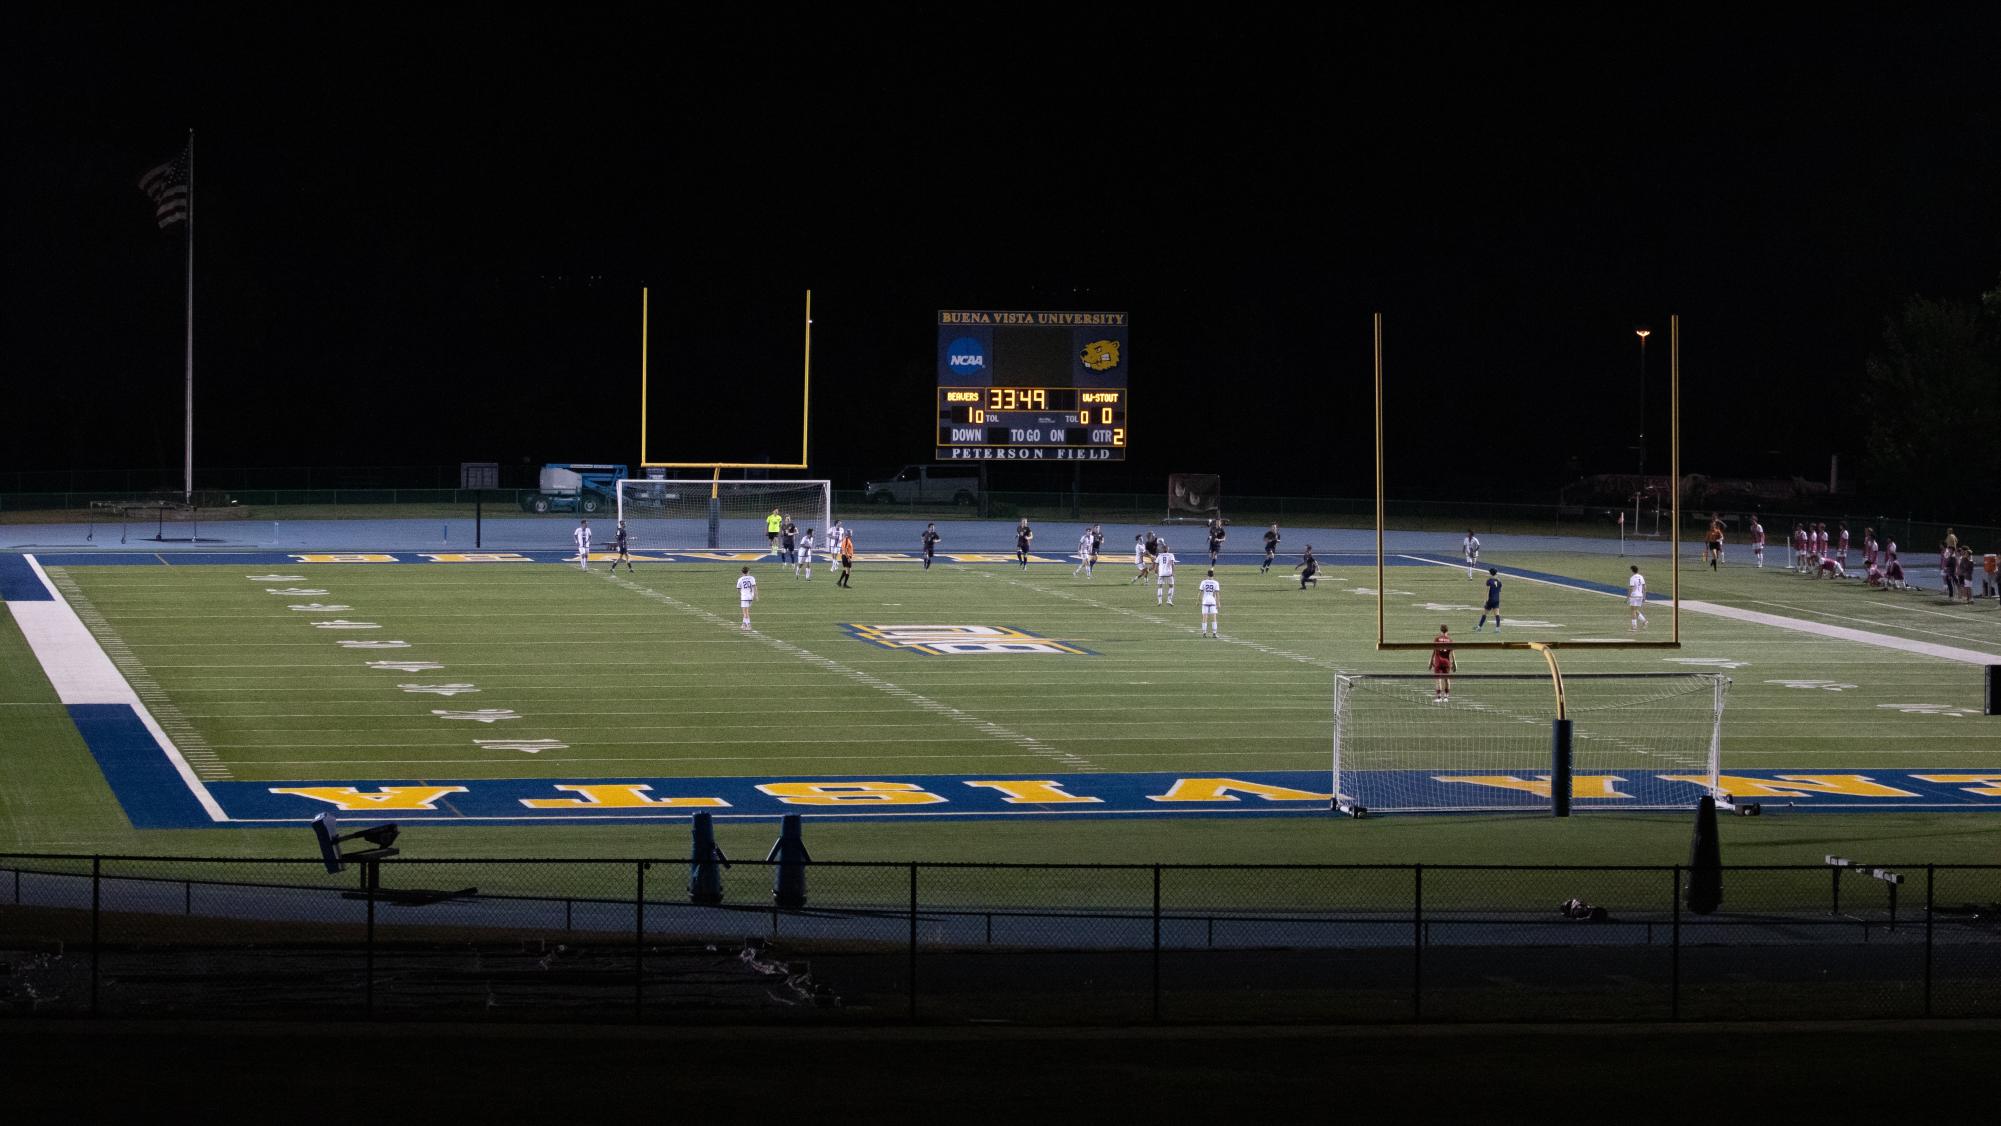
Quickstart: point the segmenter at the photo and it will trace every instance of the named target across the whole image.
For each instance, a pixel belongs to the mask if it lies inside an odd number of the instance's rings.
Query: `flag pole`
[[[194,216],[193,130],[189,129],[187,147],[188,212],[186,223],[186,241],[185,306],[186,310],[184,422],[184,500],[192,506],[193,500],[194,450],[194,327],[193,308],[194,286],[193,248]]]

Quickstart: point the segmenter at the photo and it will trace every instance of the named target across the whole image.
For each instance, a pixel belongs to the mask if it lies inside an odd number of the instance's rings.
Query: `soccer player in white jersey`
[[[592,534],[589,528],[587,520],[580,520],[579,524],[573,533],[577,549],[577,556],[581,569],[588,571],[588,560],[592,539]]]
[[[839,547],[846,529],[837,517],[827,535],[824,549],[828,554],[827,564],[831,568],[837,564]]]
[[[1468,528],[1463,544],[1465,563],[1467,567],[1466,577],[1469,581],[1475,577],[1480,557],[1481,543],[1472,530]]]
[[[801,539],[795,565],[795,577],[802,577],[809,582],[812,575],[813,554],[815,549],[815,529],[808,527]]]
[[[1161,605],[1163,593],[1165,598],[1165,605],[1170,606],[1174,605],[1175,583],[1175,568],[1176,558],[1163,542],[1155,559],[1156,581],[1156,603]]]
[[[1129,580],[1129,585],[1142,581],[1147,575],[1148,558],[1145,551],[1142,535],[1136,533],[1134,547],[1134,561],[1136,573],[1133,579]]]
[[[742,619],[741,629],[747,631],[751,630],[751,607],[756,598],[757,580],[751,575],[749,566],[744,566],[736,583]]]
[[[1764,529],[1758,518],[1757,514],[1753,513],[1750,531],[1751,545],[1755,563],[1757,568],[1762,569],[1763,565],[1766,538]]]
[[[1207,573],[1207,577],[1200,583],[1202,630],[1204,635],[1220,638],[1219,615],[1219,605],[1220,585],[1212,568]]]
[[[1845,569],[1848,562],[1848,555],[1850,547],[1850,533],[1844,521],[1839,524],[1837,545],[1839,560]]]
[[[1631,610],[1629,629],[1635,631],[1648,623],[1646,617],[1642,611],[1646,598],[1645,593],[1646,581],[1637,565],[1630,566],[1631,573],[1628,582],[1628,603]]]
[[[1073,578],[1080,574],[1087,578],[1091,577],[1092,565],[1094,560],[1093,533],[1087,526],[1080,536],[1076,557],[1079,561],[1078,565],[1073,571]]]

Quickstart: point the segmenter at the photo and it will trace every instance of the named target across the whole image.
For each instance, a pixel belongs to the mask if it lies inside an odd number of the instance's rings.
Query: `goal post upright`
[[[1670,356],[1670,453],[1672,525],[1670,529],[1670,628],[1667,640],[1571,638],[1537,642],[1454,640],[1454,651],[1497,649],[1563,648],[1574,649],[1680,649],[1681,645],[1679,605],[1682,507],[1681,498],[1681,416],[1680,315],[1669,315]],[[1386,372],[1383,341],[1383,313],[1372,313],[1373,372],[1375,391],[1376,563],[1376,650],[1383,651],[1429,650],[1433,643],[1421,640],[1391,640],[1387,630],[1387,497]]]
[[[1680,472],[1681,438],[1680,353],[1679,314],[1670,314],[1671,448],[1670,452],[1671,482],[1671,502],[1674,530],[1671,536],[1672,552],[1671,579],[1671,636],[1676,646],[1680,644],[1679,593],[1679,578],[1682,480]]]
[[[714,471],[719,476],[722,469],[769,470],[777,469],[802,470],[809,468],[810,374],[812,330],[812,290],[804,290],[802,362],[802,386],[799,453],[797,461],[680,461],[654,460],[651,456],[648,427],[650,370],[650,303],[648,287],[642,286],[641,347],[641,425],[639,465],[643,468],[658,468]]]
[[[1558,649],[1679,650],[1681,646],[1679,603],[1682,517],[1680,317],[1669,315],[1670,370],[1670,453],[1671,493],[1669,637],[1665,640],[1621,640],[1609,638],[1552,639],[1547,641],[1453,641],[1453,650],[1534,650],[1543,656],[1556,708],[1551,720],[1548,763],[1552,778],[1549,807],[1557,817],[1569,814],[1571,769],[1576,739],[1586,738],[1575,725],[1572,704],[1558,656]],[[1375,417],[1376,587],[1376,649],[1380,651],[1417,651],[1433,649],[1435,641],[1391,639],[1387,627],[1387,466],[1386,391],[1383,314],[1377,310],[1371,317]],[[1343,799],[1342,776],[1354,769],[1342,763],[1342,739],[1354,736],[1353,719],[1345,713],[1358,682],[1396,678],[1364,675],[1338,678],[1334,700],[1336,709],[1332,806],[1359,816],[1365,809],[1360,801]],[[1705,756],[1712,790],[1720,759],[1721,723],[1728,677],[1716,677]],[[1592,679],[1625,675],[1696,676],[1705,674],[1577,674]]]
[[[1382,312],[1372,314],[1373,360],[1375,395],[1375,436],[1376,530],[1377,649],[1384,648],[1386,640],[1385,608],[1386,604],[1385,557],[1386,501],[1385,464]]]

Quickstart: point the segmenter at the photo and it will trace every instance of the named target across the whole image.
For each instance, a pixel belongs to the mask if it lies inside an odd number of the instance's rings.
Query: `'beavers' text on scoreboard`
[[[1028,312],[952,309],[938,313],[938,383],[936,395],[936,460],[1124,460],[1128,437],[1128,316],[1117,312]]]

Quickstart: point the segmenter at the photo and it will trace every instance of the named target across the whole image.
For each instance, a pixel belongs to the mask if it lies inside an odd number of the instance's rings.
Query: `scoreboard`
[[[1027,312],[984,310],[951,310],[938,313],[938,374],[935,408],[935,460],[1124,461],[1128,435],[1128,317],[1119,312]]]

